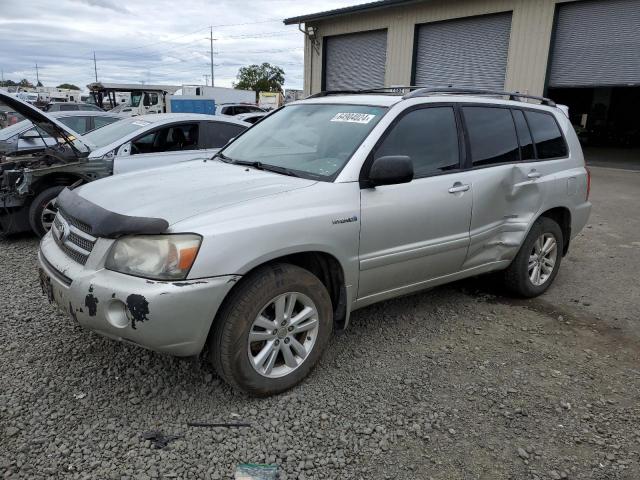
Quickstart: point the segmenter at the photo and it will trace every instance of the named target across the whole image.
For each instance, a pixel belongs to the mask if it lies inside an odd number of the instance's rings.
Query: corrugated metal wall
[[[549,86],[555,87],[640,85],[640,0],[592,0],[563,5],[558,8],[557,23],[550,71]],[[611,25],[617,26],[614,32]]]
[[[410,5],[342,16],[314,23],[320,36],[327,36],[387,28],[386,85],[408,85],[411,80],[415,26],[419,24],[470,16],[512,11],[512,29],[510,38],[505,88],[535,94],[543,94],[553,25],[555,4],[564,0],[424,0]],[[321,90],[322,72],[322,40],[318,46],[319,55],[311,46],[307,39],[305,53],[305,92],[310,93]]]
[[[324,67],[325,85],[325,90],[341,90],[383,87],[385,80],[385,69],[387,42],[387,30],[376,30],[367,32],[325,37],[326,58]]]
[[[414,84],[422,86],[451,86],[467,88],[483,88],[499,90],[504,88],[510,35],[512,14],[510,12],[488,15],[484,15],[424,24],[418,27],[417,34]]]

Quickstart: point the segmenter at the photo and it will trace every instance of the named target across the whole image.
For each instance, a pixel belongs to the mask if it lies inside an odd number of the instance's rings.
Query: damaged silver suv
[[[373,303],[486,272],[502,271],[507,289],[526,298],[542,294],[552,284],[572,238],[585,226],[590,212],[589,177],[577,137],[565,113],[548,99],[501,92],[447,89],[416,89],[404,94],[384,90],[335,95],[328,92],[285,106],[236,138],[212,159],[113,177],[61,192],[53,228],[42,240],[39,255],[43,291],[77,323],[111,338],[179,356],[198,355],[206,346],[217,373],[232,386],[257,396],[284,391],[301,381],[316,364],[334,329],[347,328],[350,312]]]

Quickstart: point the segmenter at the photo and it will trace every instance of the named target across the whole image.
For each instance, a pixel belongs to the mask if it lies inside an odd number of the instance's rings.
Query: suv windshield
[[[342,104],[300,104],[288,106],[264,118],[260,123],[248,130],[239,138],[223,150],[223,156],[230,161],[255,163],[279,167],[316,178],[320,177],[325,180],[331,180],[342,168],[369,133],[388,110],[384,107]]]
[[[98,148],[108,145],[138,130],[142,129],[151,123],[134,117],[117,121],[111,124],[81,136],[81,140]]]

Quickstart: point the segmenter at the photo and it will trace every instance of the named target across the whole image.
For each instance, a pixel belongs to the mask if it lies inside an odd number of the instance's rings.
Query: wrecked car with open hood
[[[231,142],[212,159],[109,178],[62,192],[51,231],[42,239],[39,252],[42,291],[77,324],[113,339],[180,356],[196,356],[206,347],[217,373],[232,386],[255,395],[267,395],[287,390],[302,380],[316,364],[334,329],[346,328],[351,311],[380,301],[482,273],[502,271],[508,289],[527,298],[542,294],[552,284],[572,238],[584,227],[590,213],[589,180],[580,145],[567,115],[547,99],[504,93],[421,89],[402,95],[396,89],[381,93],[325,94],[283,106]]]
[[[66,187],[75,186],[113,175],[174,164],[199,158],[209,158],[231,139],[246,129],[250,124],[226,117],[195,114],[162,114],[123,119],[82,135],[76,133],[53,116],[45,113],[9,94],[0,92],[0,101],[30,120],[36,128],[27,133],[51,137],[38,143],[38,148],[31,150],[27,148],[7,154],[0,153],[0,233],[8,234],[31,230],[42,237],[49,229],[56,214],[56,197]],[[43,152],[42,145],[48,146]]]

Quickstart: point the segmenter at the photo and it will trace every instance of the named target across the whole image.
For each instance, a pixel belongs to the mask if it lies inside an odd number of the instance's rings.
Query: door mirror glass
[[[385,156],[375,159],[371,167],[369,174],[369,181],[367,186],[372,187],[405,183],[412,182],[414,174],[413,163],[409,156],[396,155],[394,156]]]
[[[128,142],[119,147],[116,153],[117,156],[127,156],[131,154],[131,142]]]

